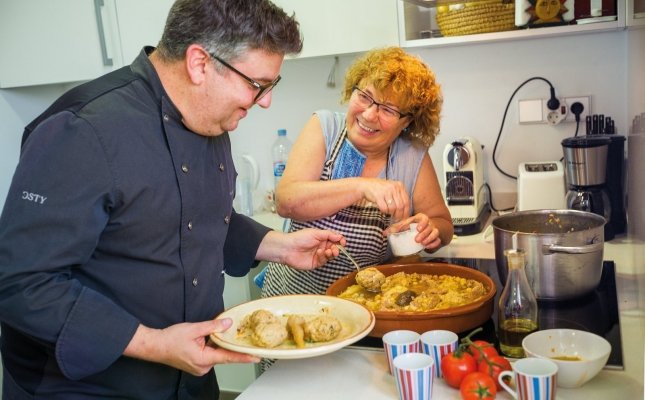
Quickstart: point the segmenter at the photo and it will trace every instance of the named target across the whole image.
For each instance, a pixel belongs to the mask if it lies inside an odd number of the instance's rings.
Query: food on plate
[[[355,277],[357,284],[361,286],[369,291],[377,292],[381,290],[381,286],[385,283],[386,277],[382,272],[377,269],[372,267],[368,267],[359,271]]]
[[[237,330],[239,336],[249,338],[254,345],[267,348],[273,348],[283,343],[287,339],[288,335],[287,329],[273,313],[267,310],[260,309],[244,317]]]
[[[555,356],[551,357],[552,359],[564,361],[582,361],[582,358],[579,356],[573,355],[575,356]]]
[[[278,318],[271,312],[267,310],[261,309],[253,312],[243,323],[243,325],[248,324],[251,329],[256,326],[264,323],[268,323],[279,322]]]
[[[329,341],[337,337],[342,329],[340,322],[337,318],[327,315],[322,315],[305,322],[304,327],[305,338],[312,342],[322,342]]]
[[[474,372],[464,378],[459,387],[462,400],[491,400],[495,399],[497,391],[496,385],[492,377],[482,372]]]
[[[257,310],[244,317],[237,330],[237,338],[244,340],[248,339],[253,345],[266,348],[274,348],[283,344],[289,339],[293,340],[297,348],[304,348],[307,342],[313,343],[330,341],[338,337],[342,330],[342,326],[339,320],[335,317],[325,313],[317,315],[286,314],[279,316],[267,310]]]
[[[254,327],[251,335],[251,339],[254,344],[261,347],[270,348],[274,348],[281,344],[287,339],[288,335],[286,327],[279,322],[270,322],[266,323],[260,323]]]
[[[373,311],[401,311],[424,312],[449,308],[469,304],[479,299],[485,295],[486,291],[483,284],[477,280],[449,275],[437,275],[400,272],[386,277],[380,287],[380,293],[373,293],[365,288],[365,282],[360,283],[357,275],[357,284],[349,286],[338,296],[361,304]],[[365,278],[377,275],[370,272]],[[368,268],[360,272],[371,270],[377,268]],[[376,278],[371,282],[377,282]]]
[[[290,315],[288,318],[287,323],[290,333],[295,343],[297,348],[305,348],[304,333],[304,325],[305,321],[301,316],[295,315]]]

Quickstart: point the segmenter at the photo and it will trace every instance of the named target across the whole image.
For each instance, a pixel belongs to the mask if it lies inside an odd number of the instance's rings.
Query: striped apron
[[[347,242],[345,247],[361,267],[382,263],[388,255],[387,250],[387,240],[381,232],[390,224],[390,216],[382,213],[379,209],[370,202],[364,199],[359,202],[340,210],[336,214],[317,220],[304,222],[300,221],[292,221],[288,231],[292,232],[307,228],[327,229],[341,233],[345,237]],[[300,271],[278,263],[269,263],[262,288],[262,297],[291,294],[324,294],[328,286],[341,277],[355,271],[355,266],[342,254],[329,261],[322,267],[307,271]],[[329,159],[325,163],[320,180],[325,181],[330,180],[332,176],[335,162],[348,135],[344,128],[333,145]]]

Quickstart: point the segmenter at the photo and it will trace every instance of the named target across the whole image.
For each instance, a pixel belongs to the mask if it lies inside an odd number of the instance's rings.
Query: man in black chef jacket
[[[273,231],[232,210],[236,175],[228,134],[255,104],[268,109],[285,54],[299,53],[302,44],[297,22],[267,0],[178,0],[172,7],[158,48],[145,47],[131,65],[70,90],[25,129],[20,158],[0,221],[0,310],[4,399],[76,399],[99,398],[158,399],[217,399],[219,392],[212,365],[219,363],[259,361],[254,357],[217,348],[207,341],[210,332],[228,330],[232,321],[214,319],[223,309],[224,274],[243,276],[260,260],[273,260],[306,269],[318,267],[339,252],[333,243],[345,241],[340,235],[326,231],[312,230],[290,234]]]

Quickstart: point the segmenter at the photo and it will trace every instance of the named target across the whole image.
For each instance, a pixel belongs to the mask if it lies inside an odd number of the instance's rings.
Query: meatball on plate
[[[319,356],[336,351],[365,337],[374,328],[375,320],[374,313],[361,305],[348,300],[326,295],[287,295],[260,299],[234,306],[221,314],[216,318],[232,318],[233,324],[226,332],[214,332],[209,336],[215,344],[223,348],[264,358],[279,359],[293,359]]]

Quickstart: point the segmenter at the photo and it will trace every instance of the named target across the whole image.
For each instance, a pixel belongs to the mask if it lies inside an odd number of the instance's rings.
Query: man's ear
[[[199,45],[193,44],[187,48],[184,62],[188,77],[193,83],[198,85],[204,82],[206,78],[206,70],[211,59],[207,52]]]

